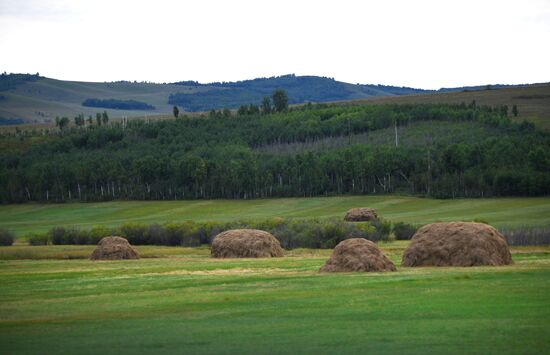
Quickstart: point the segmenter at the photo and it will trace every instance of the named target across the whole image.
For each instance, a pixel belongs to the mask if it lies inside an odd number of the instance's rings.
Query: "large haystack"
[[[405,251],[402,260],[401,266],[467,266],[490,265],[504,265],[512,263],[511,255],[505,238],[494,228],[486,224],[480,223],[458,222],[434,223],[422,227],[414,234],[408,247]]]
[[[217,235],[212,242],[211,255],[216,258],[248,258],[271,257],[283,257],[283,251],[278,240],[274,236],[267,232],[254,229],[237,229],[223,232]]]
[[[96,248],[93,252],[91,256],[91,260],[110,260],[133,259],[138,259],[139,257],[138,253],[132,247],[126,239],[121,237],[115,236],[110,236],[101,239]]]
[[[373,221],[379,219],[375,210],[370,208],[353,208],[349,210],[348,210],[344,218],[345,221],[357,222],[364,221]]]
[[[330,258],[320,270],[320,272],[368,272],[391,271],[396,271],[396,267],[380,250],[375,243],[363,238],[352,238],[340,242],[335,248]]]

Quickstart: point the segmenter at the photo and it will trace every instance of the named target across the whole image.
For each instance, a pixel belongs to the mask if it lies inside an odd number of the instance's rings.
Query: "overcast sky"
[[[44,76],[67,80],[96,81],[130,80],[164,82],[195,80],[202,82],[231,81],[286,74],[328,76],[345,82],[382,84],[426,88],[434,88],[497,83],[529,83],[550,81],[550,0],[464,0],[324,1],[198,0],[194,1],[66,0],[0,0],[0,71],[39,73]]]

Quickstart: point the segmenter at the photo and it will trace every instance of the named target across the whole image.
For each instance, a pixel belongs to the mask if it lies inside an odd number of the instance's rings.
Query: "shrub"
[[[362,237],[373,241],[388,240],[391,227],[389,222],[380,220],[372,222],[346,222],[339,219],[291,219],[273,218],[264,220],[244,220],[228,222],[197,222],[189,221],[181,223],[158,224],[146,225],[135,223],[127,223],[116,229],[110,229],[103,227],[95,227],[88,231],[71,228],[58,227],[51,229],[48,234],[54,244],[96,244],[102,238],[109,235],[119,235],[125,238],[133,245],[198,246],[202,244],[210,244],[216,235],[226,230],[244,228],[250,228],[264,230],[273,234],[280,242],[283,248],[289,249],[301,247],[306,248],[332,248],[344,239],[356,237]]]
[[[66,230],[62,227],[53,227],[49,232],[49,236],[51,241],[54,245],[69,244],[65,237]]]
[[[410,240],[419,227],[416,227],[416,226],[402,222],[398,222],[394,224],[393,229],[393,233],[395,237],[396,240]]]
[[[50,238],[50,234],[29,234],[24,237],[28,240],[29,245],[34,246],[42,245],[46,245],[50,244],[51,240]]]
[[[15,238],[13,233],[5,229],[0,229],[0,246],[11,246],[13,243]]]
[[[524,226],[516,228],[499,228],[500,233],[504,235],[509,245],[517,246],[528,245],[550,245],[550,225],[546,226],[540,227],[530,227]]]
[[[149,244],[147,238],[147,226],[142,224],[134,223],[126,223],[121,226],[118,234],[128,240],[130,244],[137,245],[144,245]]]
[[[110,229],[102,226],[94,226],[88,233],[88,244],[94,245],[98,244],[98,243],[102,238],[116,234]]]

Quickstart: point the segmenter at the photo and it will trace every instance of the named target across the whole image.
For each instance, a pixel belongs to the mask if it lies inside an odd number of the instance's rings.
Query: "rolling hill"
[[[111,117],[139,117],[171,113],[173,104],[179,106],[181,111],[192,112],[223,108],[236,108],[243,104],[260,103],[263,96],[270,95],[277,88],[285,89],[289,94],[290,104],[297,104],[307,102],[320,102],[366,98],[380,96],[392,96],[428,92],[424,90],[391,86],[350,84],[323,77],[286,75],[278,77],[264,78],[235,82],[202,84],[190,81],[167,84],[122,81],[105,83],[66,81],[30,75],[32,80],[13,80],[11,75],[2,75],[1,81],[9,81],[9,85],[0,85],[0,118],[14,122],[49,122],[57,116],[74,117],[82,112],[86,117],[106,108]],[[138,109],[134,110],[82,106],[83,102],[88,99],[105,100],[131,100],[155,107],[147,110]]]
[[[470,103],[473,101],[480,105],[496,106],[507,105],[510,109],[516,104],[519,112],[517,118],[510,115],[514,121],[521,121],[526,120],[532,122],[541,129],[550,130],[550,83],[543,84],[537,84],[521,86],[510,86],[487,90],[488,89],[474,90],[465,88],[459,91],[449,92],[447,88],[442,92],[423,94],[417,94],[395,97],[381,97],[353,100],[344,104],[451,104]]]

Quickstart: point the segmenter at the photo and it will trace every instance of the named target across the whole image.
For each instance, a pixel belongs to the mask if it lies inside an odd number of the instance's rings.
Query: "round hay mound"
[[[349,210],[348,210],[344,218],[345,221],[357,222],[364,221],[373,221],[379,219],[375,210],[370,208],[353,208]]]
[[[320,270],[320,272],[368,272],[391,271],[396,271],[396,268],[392,261],[387,258],[373,242],[362,238],[352,238],[340,242],[335,248],[330,258]]]
[[[138,253],[132,247],[126,239],[121,237],[115,236],[109,236],[101,239],[96,248],[93,252],[91,256],[91,260],[111,260],[134,259],[138,259],[139,257]]]
[[[506,239],[494,228],[486,224],[465,222],[451,222],[449,223],[435,223],[424,226],[415,233],[402,258],[401,266],[456,266],[505,265],[513,263]]]
[[[211,256],[215,258],[249,258],[272,257],[283,257],[283,251],[278,240],[271,234],[264,231],[253,229],[237,229],[223,232],[217,235],[212,242],[211,252]]]

